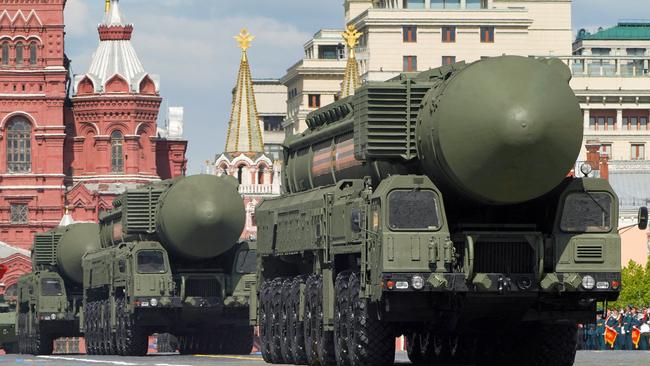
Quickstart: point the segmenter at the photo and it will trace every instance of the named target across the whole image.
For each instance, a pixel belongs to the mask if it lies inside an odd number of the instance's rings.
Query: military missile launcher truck
[[[15,296],[9,294],[5,291],[6,285],[2,282],[0,282],[0,290],[3,290],[3,295],[0,295],[0,346],[5,352],[7,354],[15,353],[18,349],[17,344],[18,344],[15,330],[16,321],[15,304]],[[3,264],[0,264],[0,281],[1,281],[4,275],[8,270],[7,266]]]
[[[80,223],[56,228],[44,233],[36,234],[32,251],[32,260],[33,272],[22,276],[19,280],[16,312],[14,314],[19,352],[43,355],[51,354],[53,350],[53,339],[60,337],[73,337],[80,336],[79,327],[79,320],[83,291],[82,285],[83,277],[81,258],[88,251],[100,248],[98,224]]]
[[[420,73],[407,73],[386,82],[368,82],[349,97],[313,112],[307,118],[308,130],[285,139],[283,196],[263,201],[257,208],[258,240],[258,297],[255,308],[264,358],[267,362],[319,365],[381,366],[394,364],[395,336],[406,335],[410,359],[417,365],[468,359],[487,365],[571,366],[575,358],[576,322],[593,322],[597,302],[617,299],[620,288],[620,238],[617,230],[618,198],[606,180],[567,177],[579,154],[583,137],[581,107],[569,85],[570,71],[560,60],[504,56],[468,64],[459,63]]]
[[[89,354],[144,355],[147,351],[147,336],[154,333],[170,333],[177,336],[181,353],[189,352],[243,354],[252,351],[253,331],[249,323],[249,308],[250,288],[255,282],[255,248],[248,243],[237,243],[245,222],[244,206],[235,178],[201,175],[160,182],[142,188],[129,190],[114,201],[114,209],[100,216],[101,249],[89,253],[83,258],[84,282],[83,329]]]

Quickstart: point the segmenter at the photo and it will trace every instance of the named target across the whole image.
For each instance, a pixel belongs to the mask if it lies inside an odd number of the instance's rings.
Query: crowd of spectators
[[[650,311],[647,307],[640,310],[632,306],[628,306],[624,309],[608,309],[604,318],[599,312],[595,323],[584,325],[579,325],[578,332],[578,348],[582,350],[650,350]]]

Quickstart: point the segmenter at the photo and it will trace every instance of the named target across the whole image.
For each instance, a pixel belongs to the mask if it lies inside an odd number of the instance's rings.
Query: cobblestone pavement
[[[16,355],[0,356],[0,366],[10,365],[29,366],[96,366],[109,365],[124,366],[196,366],[219,365],[254,366],[265,365],[260,356],[255,355],[247,356],[193,356],[161,355],[142,357],[85,356],[81,355],[43,356],[39,357]],[[574,366],[650,366],[650,352],[617,352],[608,351],[604,352],[579,352]],[[396,365],[409,365],[405,354],[398,353]]]

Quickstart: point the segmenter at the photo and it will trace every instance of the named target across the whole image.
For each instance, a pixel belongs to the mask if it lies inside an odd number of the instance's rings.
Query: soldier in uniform
[[[637,311],[635,307],[631,307],[625,318],[624,324],[625,330],[625,349],[630,350],[637,350],[638,348],[634,345],[632,337],[632,333],[633,329],[640,329],[641,323],[637,315]]]
[[[606,350],[606,346],[604,338],[605,330],[605,320],[602,318],[601,314],[597,314],[596,327],[596,349],[599,350]]]
[[[590,323],[587,327],[587,332],[586,330],[587,336],[586,349],[589,350],[596,350],[597,348],[597,339],[596,324],[594,323]]]
[[[619,316],[617,309],[612,309],[606,321],[606,326],[616,331],[618,335],[614,344],[615,345],[608,344],[606,349],[616,350],[620,350],[620,340],[621,336],[620,331],[621,331],[620,327]]]

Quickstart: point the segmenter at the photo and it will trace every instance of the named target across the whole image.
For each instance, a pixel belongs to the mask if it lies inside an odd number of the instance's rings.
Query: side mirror
[[[648,208],[646,207],[641,207],[639,208],[638,219],[638,228],[641,230],[646,230],[648,227],[648,219],[649,221],[648,212]]]
[[[360,211],[356,210],[351,211],[351,229],[354,233],[358,233],[361,232],[361,215]]]

